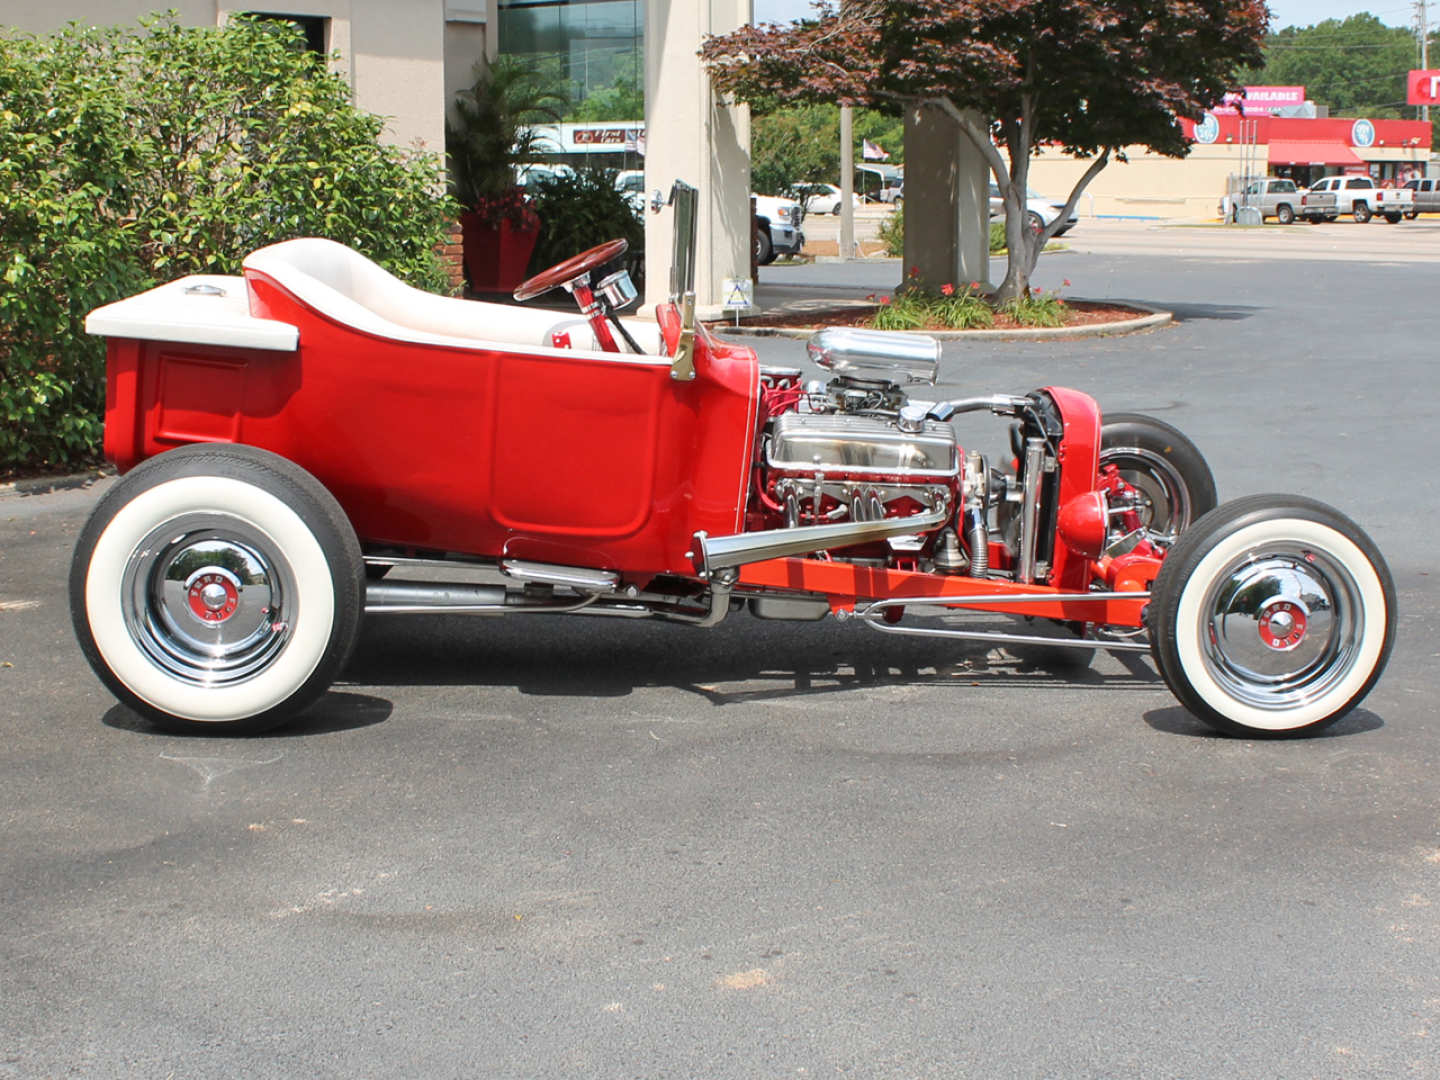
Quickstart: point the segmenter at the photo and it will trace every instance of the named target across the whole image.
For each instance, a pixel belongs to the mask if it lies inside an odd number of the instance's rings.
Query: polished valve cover
[[[948,423],[927,420],[919,432],[906,432],[887,419],[840,413],[786,413],[774,419],[767,449],[767,466],[777,474],[812,479],[818,471],[829,479],[884,480],[901,483],[927,483],[952,481],[959,476],[960,462],[954,433]]]

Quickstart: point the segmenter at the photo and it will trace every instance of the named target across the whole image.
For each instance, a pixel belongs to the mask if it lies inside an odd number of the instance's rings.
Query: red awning
[[[1268,160],[1270,165],[1312,165],[1335,166],[1358,165],[1364,163],[1348,145],[1339,142],[1311,140],[1279,140],[1268,143]]]

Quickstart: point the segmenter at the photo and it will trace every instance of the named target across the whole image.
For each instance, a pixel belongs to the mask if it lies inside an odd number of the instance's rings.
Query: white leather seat
[[[355,250],[325,238],[302,238],[271,245],[254,252],[244,260],[244,269],[267,275],[308,306],[342,324],[395,340],[473,348],[485,344],[550,348],[553,334],[568,332],[573,349],[595,351],[599,348],[587,321],[578,315],[563,315],[553,311],[443,297],[412,288]],[[659,331],[653,323],[626,320],[626,327],[650,357],[659,352]],[[623,359],[624,354],[603,354]]]

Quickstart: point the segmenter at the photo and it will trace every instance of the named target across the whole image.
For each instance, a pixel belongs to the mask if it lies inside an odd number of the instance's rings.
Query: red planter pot
[[[464,261],[471,290],[479,292],[509,292],[525,280],[529,261],[538,238],[539,225],[515,226],[507,219],[502,219],[497,227],[485,221],[472,210],[460,216]]]

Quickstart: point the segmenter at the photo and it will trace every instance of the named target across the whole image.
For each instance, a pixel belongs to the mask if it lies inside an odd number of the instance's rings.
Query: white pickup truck
[[[1414,209],[1414,191],[1404,188],[1384,188],[1377,186],[1373,179],[1367,176],[1341,176],[1326,177],[1311,185],[1297,213],[1312,223],[1336,220],[1340,215],[1351,214],[1357,223],[1369,222],[1373,216],[1381,216],[1389,223],[1397,223]],[[1333,202],[1328,198],[1331,194],[1334,198]]]

